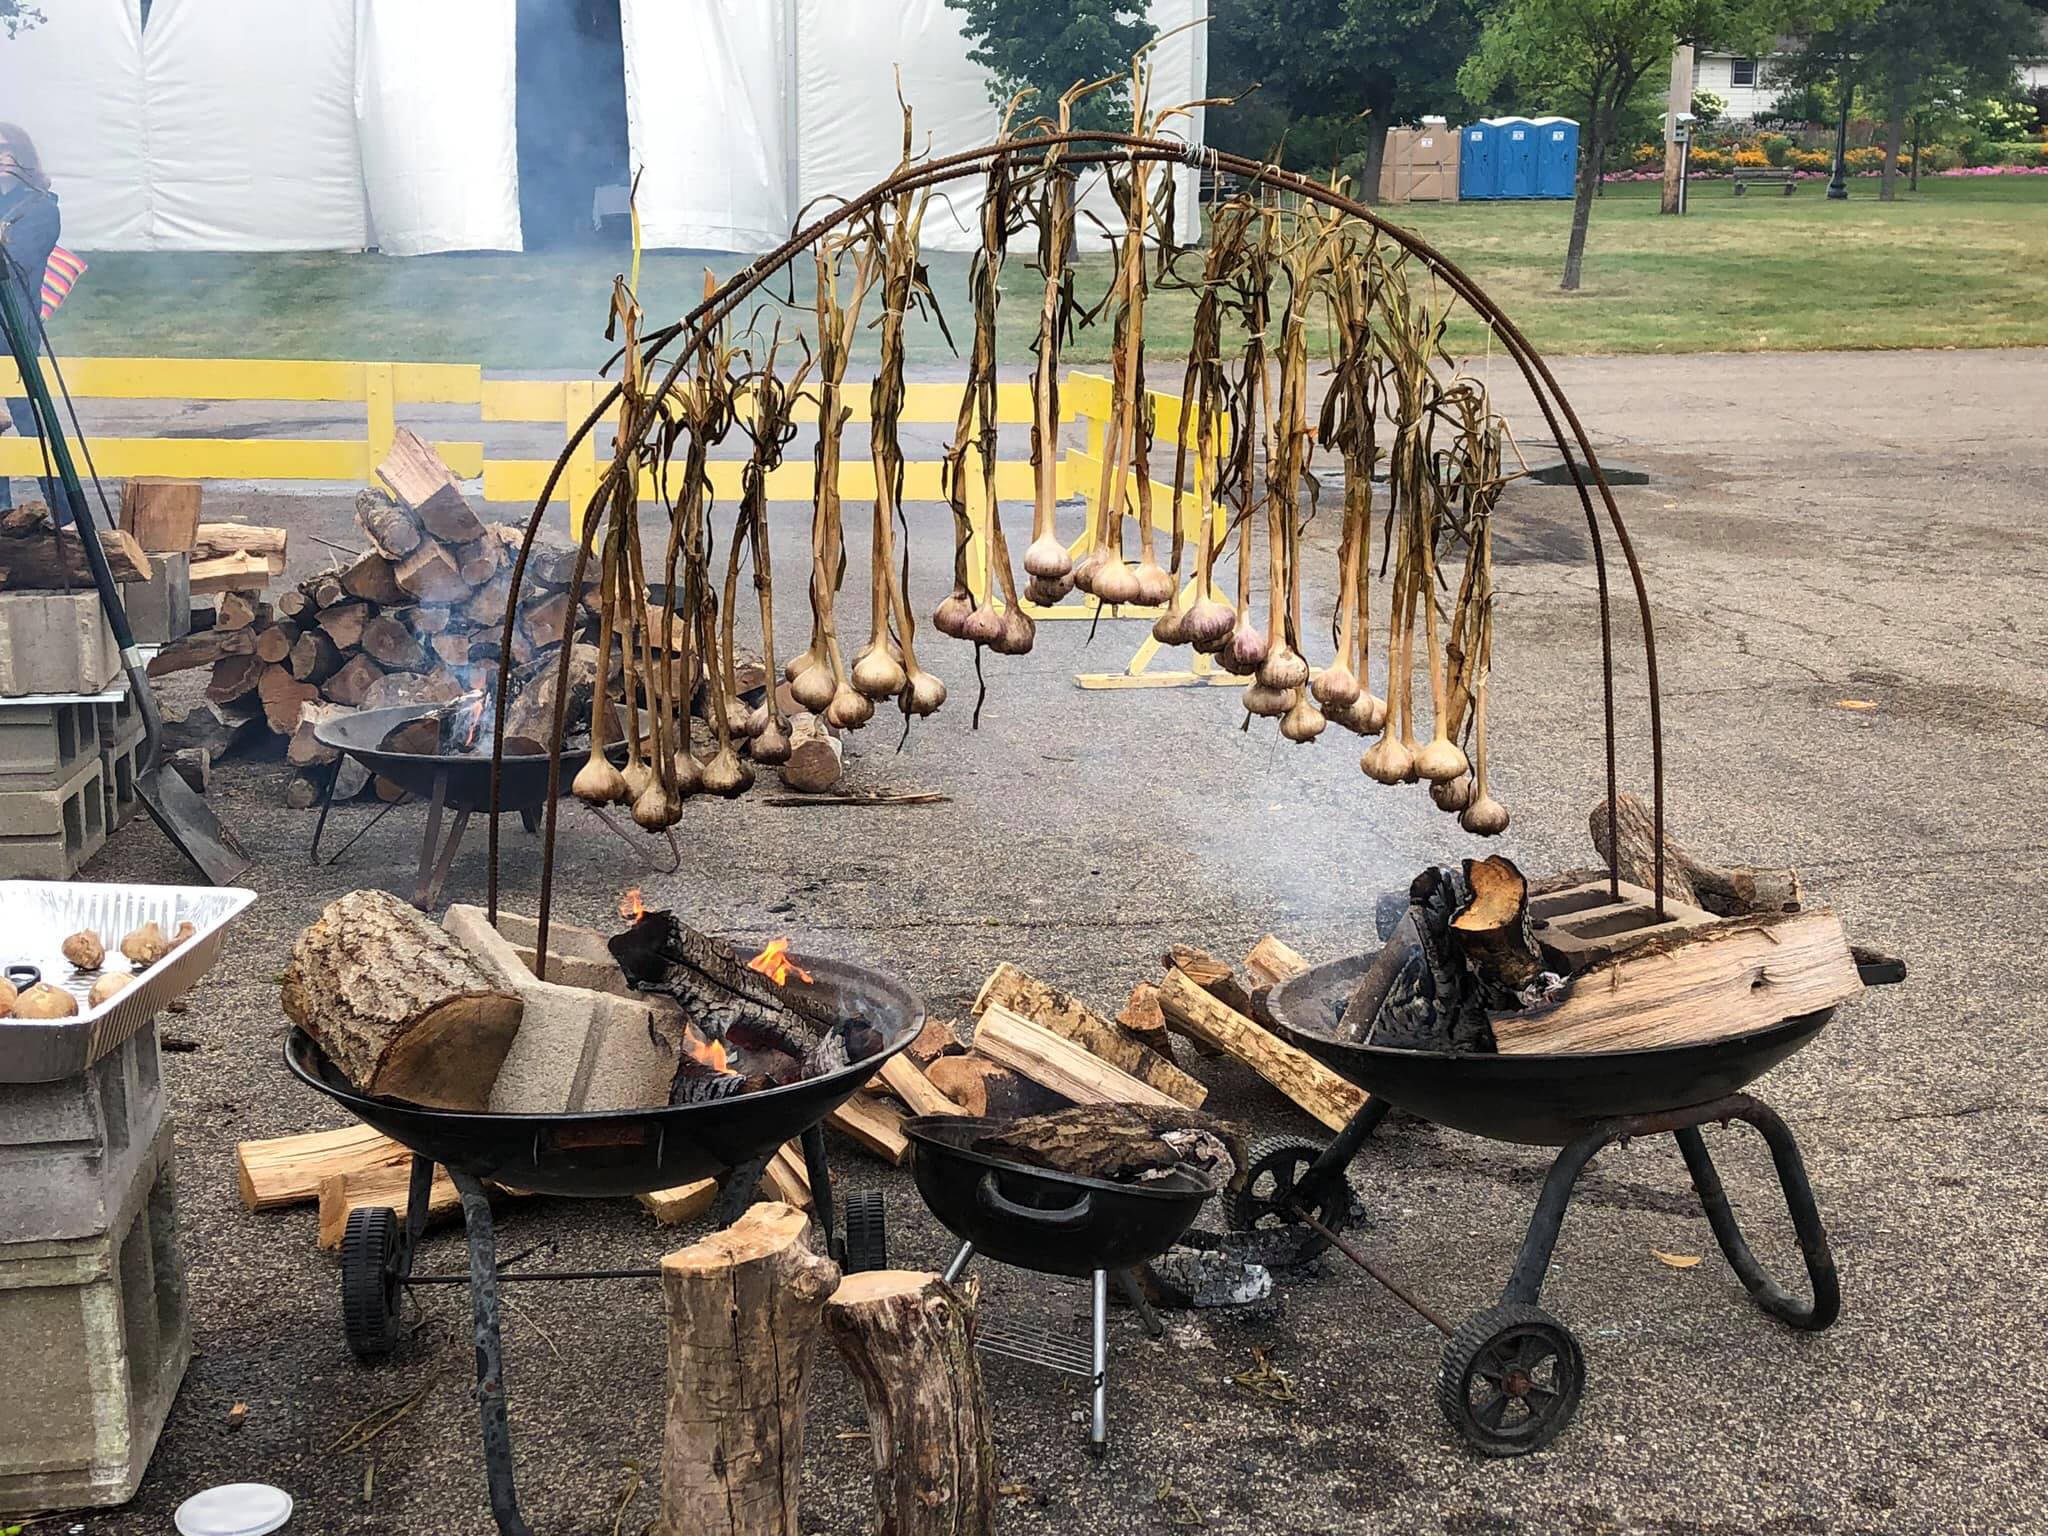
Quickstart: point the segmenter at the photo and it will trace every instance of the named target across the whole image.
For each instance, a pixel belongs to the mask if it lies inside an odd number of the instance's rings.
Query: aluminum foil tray
[[[0,966],[36,965],[45,981],[71,992],[79,1001],[79,1014],[59,1020],[0,1019],[0,1082],[51,1082],[81,1073],[99,1058],[141,1030],[157,1012],[184,994],[217,961],[227,924],[256,898],[251,890],[233,888],[0,880]],[[188,919],[198,932],[138,977],[133,984],[95,1009],[86,1002],[92,983],[105,973],[132,969],[117,947],[128,933],[154,919],[168,938]],[[101,972],[77,973],[61,953],[63,939],[87,927],[99,933],[107,952]]]

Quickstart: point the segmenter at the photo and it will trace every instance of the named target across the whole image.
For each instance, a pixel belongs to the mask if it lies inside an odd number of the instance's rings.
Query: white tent
[[[520,247],[514,0],[152,0],[145,26],[139,0],[62,0],[45,23],[0,42],[0,113],[34,136],[62,202],[66,243],[83,250],[381,249],[393,255]],[[897,79],[915,114],[918,151],[943,155],[993,138],[997,111],[945,0],[621,0],[627,126],[648,245],[751,252],[777,245],[809,202],[860,191],[892,169],[900,152]],[[1206,85],[1206,39],[1198,28],[1169,38],[1158,49],[1157,102],[1198,99]],[[970,180],[933,203],[925,238],[936,249],[973,247],[976,189]],[[1197,0],[1151,0],[1152,19],[1165,31],[1202,14]],[[1190,170],[1179,203],[1186,237],[1198,216]],[[1200,112],[1174,125],[1177,135],[1200,139]]]

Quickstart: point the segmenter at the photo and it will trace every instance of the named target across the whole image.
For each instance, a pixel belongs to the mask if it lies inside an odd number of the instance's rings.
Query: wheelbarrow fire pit
[[[1675,1138],[1720,1248],[1759,1308],[1794,1329],[1818,1332],[1835,1322],[1841,1305],[1836,1269],[1796,1140],[1775,1110],[1741,1090],[1811,1040],[1832,1018],[1832,1008],[1788,1018],[1769,1028],[1700,1043],[1605,1052],[1489,1055],[1399,1049],[1347,1041],[1336,1031],[1344,1001],[1371,958],[1360,955],[1316,966],[1273,989],[1267,1004],[1274,1031],[1372,1095],[1329,1144],[1274,1138],[1254,1144],[1244,1185],[1232,1208],[1233,1227],[1299,1227],[1303,1257],[1334,1245],[1446,1336],[1435,1396],[1450,1425],[1476,1450],[1495,1457],[1527,1454],[1552,1442],[1574,1417],[1585,1383],[1583,1352],[1572,1332],[1538,1303],[1576,1180],[1595,1154],[1613,1142],[1668,1132]],[[1352,1200],[1346,1170],[1367,1137],[1394,1107],[1447,1127],[1491,1139],[1559,1147],[1499,1302],[1454,1327],[1340,1236]],[[1809,1277],[1810,1299],[1801,1300],[1771,1277],[1753,1256],[1702,1137],[1701,1126],[1737,1120],[1752,1124],[1769,1148]],[[1866,986],[1899,980],[1896,968],[1860,965]]]
[[[359,1208],[350,1217],[342,1248],[343,1323],[349,1347],[362,1360],[388,1355],[398,1344],[400,1295],[407,1286],[468,1284],[471,1295],[483,1444],[493,1514],[505,1536],[526,1536],[518,1506],[502,1377],[498,1287],[513,1282],[654,1278],[655,1267],[563,1271],[499,1270],[486,1182],[562,1197],[604,1197],[648,1192],[719,1175],[726,1183],[713,1219],[726,1226],[744,1210],[767,1159],[788,1140],[800,1139],[827,1250],[846,1269],[886,1267],[879,1196],[869,1192],[848,1199],[848,1225],[860,1239],[850,1244],[837,1232],[821,1122],[917,1036],[925,1017],[922,1000],[889,976],[846,962],[804,956],[806,1006],[860,1022],[880,1045],[860,1058],[785,1085],[650,1109],[556,1114],[503,1114],[442,1110],[363,1094],[352,1087],[309,1035],[295,1027],[285,1042],[284,1061],[291,1074],[413,1152],[407,1214],[402,1222],[390,1208]],[[445,1168],[460,1197],[469,1257],[466,1273],[414,1273],[436,1163]]]

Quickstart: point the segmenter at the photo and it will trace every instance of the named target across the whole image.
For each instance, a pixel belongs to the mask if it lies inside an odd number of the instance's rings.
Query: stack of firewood
[[[251,592],[223,591],[213,626],[164,648],[148,666],[152,677],[205,666],[211,669],[202,706],[172,730],[177,747],[214,761],[239,743],[265,732],[288,739],[287,760],[300,771],[287,790],[287,802],[302,808],[316,803],[337,752],[316,740],[314,726],[354,710],[454,701],[470,690],[494,688],[503,640],[503,619],[522,530],[479,520],[448,470],[424,442],[402,428],[378,474],[387,490],[366,489],[357,497],[356,520],[369,546],[360,554],[263,600]],[[527,567],[509,661],[520,675],[534,675],[572,627],[580,638],[592,619],[587,611],[570,618],[574,550],[558,542],[536,543]],[[342,763],[337,799],[362,793],[371,776],[352,761]],[[395,799],[397,787],[379,782],[378,793]]]

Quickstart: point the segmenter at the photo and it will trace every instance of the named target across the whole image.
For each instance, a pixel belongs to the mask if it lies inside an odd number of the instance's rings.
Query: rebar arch
[[[905,165],[858,196],[838,204],[721,284],[679,321],[643,336],[639,364],[649,371],[678,342],[655,393],[659,399],[718,326],[792,258],[890,198],[984,173],[999,159],[1034,164],[1055,148],[1066,166],[1185,164],[1238,176],[1261,188],[1294,195],[1363,223],[1423,263],[1487,325],[1519,370],[1544,419],[1585,514],[1595,569],[1601,644],[1610,888],[1618,896],[1618,779],[1612,609],[1602,519],[1619,549],[1635,595],[1644,651],[1655,837],[1653,894],[1658,915],[1663,915],[1665,864],[1664,744],[1659,671],[1647,587],[1637,552],[1583,425],[1544,358],[1487,292],[1436,247],[1337,189],[1273,165],[1179,140],[1113,132],[1055,132],[1005,138],[971,150]],[[524,573],[545,512],[572,457],[619,400],[622,386],[614,383],[570,435],[538,495],[512,568],[500,655],[511,655]],[[536,941],[536,968],[545,966],[572,647],[564,644],[558,659],[555,720],[548,748],[551,757]],[[489,826],[488,913],[496,922],[499,892],[499,821],[504,732],[509,704],[508,671],[501,665],[496,683]],[[579,542],[570,600],[579,604],[597,519],[591,517]],[[621,433],[614,462],[629,471],[636,444]]]

